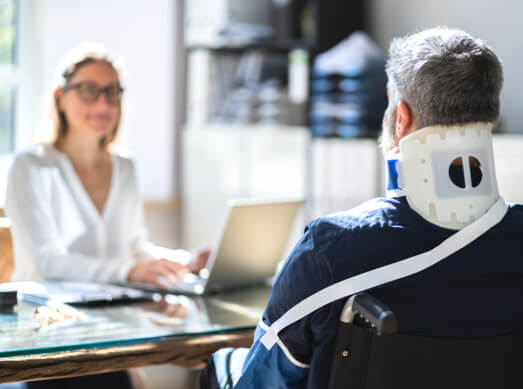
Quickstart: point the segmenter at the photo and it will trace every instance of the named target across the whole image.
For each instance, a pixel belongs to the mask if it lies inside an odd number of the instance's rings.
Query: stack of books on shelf
[[[372,41],[367,35],[361,32],[356,32],[336,46],[328,51],[317,56],[313,64],[312,73],[310,108],[310,126],[313,136],[335,136],[348,138],[357,137],[371,137],[379,135],[383,114],[387,104],[386,87],[385,60],[383,53]]]

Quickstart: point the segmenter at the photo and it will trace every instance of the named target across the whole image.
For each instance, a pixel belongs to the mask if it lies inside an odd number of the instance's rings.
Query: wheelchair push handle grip
[[[389,309],[381,302],[368,294],[360,293],[350,298],[347,303],[342,314],[342,319],[346,313],[346,309],[350,309],[352,312],[352,316],[350,321],[352,321],[354,314],[359,314],[377,330],[378,334],[392,334],[397,332],[398,326],[397,320],[393,312]]]

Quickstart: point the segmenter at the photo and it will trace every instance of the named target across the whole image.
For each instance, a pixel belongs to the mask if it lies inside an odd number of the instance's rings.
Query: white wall
[[[50,88],[56,63],[69,48],[83,41],[100,41],[117,55],[123,57],[124,67],[123,81],[125,89],[123,117],[120,140],[121,145],[131,150],[137,160],[139,182],[144,198],[150,201],[164,201],[173,197],[177,190],[175,182],[176,162],[174,153],[176,149],[175,124],[175,73],[176,69],[175,52],[176,34],[175,27],[176,13],[175,0],[96,0],[82,1],[60,0],[38,1],[37,17],[42,83],[38,86],[43,94]]]
[[[444,25],[463,29],[487,41],[502,60],[504,65],[505,81],[501,97],[502,115],[502,130],[509,132],[516,132],[523,133],[523,109],[521,109],[523,78],[521,67],[523,60],[523,52],[521,40],[523,33],[523,25],[520,20],[523,13],[523,2],[519,0],[503,0],[497,1],[485,0],[369,0],[370,20],[372,34],[382,48],[387,48],[392,37],[401,35],[418,30],[422,28]]]

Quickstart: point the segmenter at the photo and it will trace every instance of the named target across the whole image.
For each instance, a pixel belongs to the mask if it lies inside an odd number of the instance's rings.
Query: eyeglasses
[[[101,87],[97,84],[93,82],[89,81],[84,81],[82,82],[74,83],[65,85],[62,89],[65,92],[72,89],[76,89],[79,97],[85,102],[90,103],[97,101],[101,94],[101,93],[105,93],[106,99],[108,103],[113,104],[119,104],[124,90],[119,84],[115,83],[109,85],[105,87]]]

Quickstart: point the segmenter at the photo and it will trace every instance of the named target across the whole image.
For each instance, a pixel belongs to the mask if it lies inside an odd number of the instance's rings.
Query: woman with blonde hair
[[[143,208],[138,189],[134,164],[132,160],[115,152],[112,146],[118,134],[120,124],[123,89],[117,66],[101,45],[85,44],[72,49],[59,63],[52,107],[53,134],[51,139],[17,155],[10,169],[5,209],[11,221],[15,260],[15,268],[11,280],[30,280],[59,279],[106,282],[143,282],[163,286],[166,280],[174,280],[190,272],[197,272],[207,263],[209,250],[202,251],[186,264],[158,257],[156,247],[147,240],[143,217]]]

